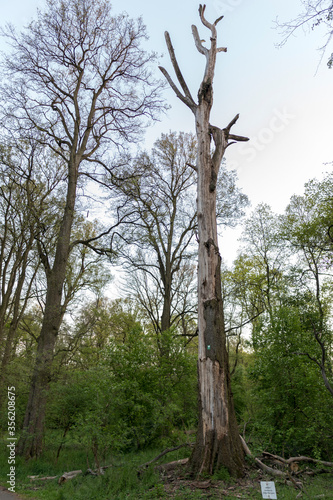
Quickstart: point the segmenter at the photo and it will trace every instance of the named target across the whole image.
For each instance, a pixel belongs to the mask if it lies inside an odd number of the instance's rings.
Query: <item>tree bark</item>
[[[171,273],[171,267],[168,261],[166,264],[166,270],[164,283],[163,309],[161,317],[161,333],[165,331],[170,329],[171,323],[171,284],[172,280]]]
[[[64,312],[62,305],[62,294],[70,248],[71,227],[73,223],[78,173],[78,166],[75,161],[70,161],[66,204],[57,242],[55,257],[52,268],[48,268],[48,264],[44,255],[47,279],[47,290],[44,314],[40,335],[38,341],[37,353],[28,402],[25,415],[22,434],[17,445],[17,452],[27,458],[40,456],[42,450],[45,414],[49,384],[51,379],[54,348]]]
[[[206,68],[198,94],[198,104],[195,103],[180,71],[168,32],[165,36],[170,56],[175,72],[183,93],[176,86],[164,68],[160,68],[176,94],[194,113],[198,146],[197,163],[196,169],[198,173],[197,194],[198,235],[199,243],[198,276],[198,321],[199,343],[198,370],[199,392],[199,423],[196,444],[190,460],[191,471],[197,476],[204,473],[212,474],[221,467],[226,467],[232,476],[242,476],[244,467],[244,455],[239,435],[234,408],[230,383],[230,374],[225,332],[221,286],[221,258],[218,246],[216,212],[216,188],[217,178],[222,159],[229,140],[249,140],[244,137],[230,135],[230,129],[237,122],[238,114],[224,130],[210,124],[210,113],[213,102],[213,80],[217,53],[227,49],[217,47],[217,37],[216,26],[221,17],[211,24],[204,18],[205,6],[200,5],[199,12],[202,23],[211,31],[210,50],[203,46],[196,27],[192,25],[192,31],[197,49],[206,57]],[[213,139],[215,149],[211,153],[211,143]]]
[[[198,228],[199,249],[198,270],[198,314],[199,348],[198,374],[199,384],[199,425],[196,445],[191,460],[192,471],[196,474],[207,473],[211,474],[222,466],[227,467],[231,475],[238,476],[242,474],[244,457],[240,441],[231,392],[229,363],[227,350],[221,290],[221,259],[218,246],[216,214],[216,184],[217,172],[210,151],[209,114],[212,102],[212,88],[208,81],[207,84],[202,85],[199,94],[199,107],[196,116],[196,126],[198,141]],[[224,153],[226,144],[221,144]]]

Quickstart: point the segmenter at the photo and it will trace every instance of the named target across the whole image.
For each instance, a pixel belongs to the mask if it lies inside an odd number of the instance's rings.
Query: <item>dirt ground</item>
[[[163,480],[166,493],[172,498],[176,495],[177,491],[183,490],[187,488],[193,491],[201,490],[201,498],[221,498],[232,495],[236,498],[250,498],[255,491],[259,492],[259,486],[260,480],[266,480],[260,471],[257,472],[253,478],[253,471],[248,470],[244,478],[234,481],[227,487],[228,481],[222,481],[218,479],[210,479],[206,481],[197,481],[185,477],[180,470],[173,470],[164,474]]]
[[[9,491],[5,488],[2,486],[0,486],[0,500],[24,500],[16,494]]]

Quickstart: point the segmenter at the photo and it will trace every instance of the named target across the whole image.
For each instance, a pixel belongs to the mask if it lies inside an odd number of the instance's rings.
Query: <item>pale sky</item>
[[[306,34],[300,31],[281,49],[274,47],[282,38],[273,26],[277,15],[281,21],[290,19],[302,10],[301,0],[208,0],[205,17],[211,22],[224,13],[224,18],[218,25],[218,45],[227,47],[229,52],[218,54],[214,90],[214,104],[211,123],[223,128],[240,112],[240,118],[232,132],[250,137],[250,142],[231,146],[226,153],[227,167],[237,170],[240,188],[249,196],[253,208],[259,203],[264,202],[270,204],[275,212],[283,212],[292,194],[302,194],[305,181],[331,170],[332,166],[324,164],[333,161],[333,101],[332,96],[333,70],[327,70],[326,61],[330,52],[325,56],[317,71],[320,55],[317,49],[323,44],[322,32],[318,28]],[[169,31],[179,64],[192,94],[196,95],[204,71],[205,59],[195,48],[191,32],[191,24],[196,24],[201,38],[209,40],[209,31],[201,25],[198,14],[198,2],[193,0],[173,0],[163,1],[113,0],[112,4],[115,13],[125,11],[132,17],[142,16],[151,37],[146,47],[164,55],[160,62],[173,76],[172,67],[165,47],[164,30]],[[147,132],[146,144],[149,149],[161,133],[171,130],[194,131],[194,118],[189,109],[175,97],[172,90],[166,90],[165,97],[172,107],[161,121]],[[37,6],[43,6],[43,0],[2,0],[1,15],[2,23],[9,21],[19,27],[26,23],[34,16]],[[221,253],[229,262],[235,255],[236,233],[228,232],[222,243]]]

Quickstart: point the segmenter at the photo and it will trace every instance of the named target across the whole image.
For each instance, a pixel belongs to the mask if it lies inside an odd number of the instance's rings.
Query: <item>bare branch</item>
[[[228,138],[234,141],[239,141],[244,142],[249,141],[249,138],[244,136],[241,136],[230,134]]]
[[[205,48],[202,44],[198,31],[197,27],[194,25],[192,25],[192,32],[197,50],[202,54],[208,57],[209,51],[206,47]]]
[[[244,136],[240,136],[232,134],[230,134],[230,129],[235,125],[239,118],[239,114],[237,114],[231,121],[223,131],[224,131],[226,140],[227,142],[230,140],[235,142],[228,143],[226,147],[227,147],[236,142],[245,142],[249,140],[249,138]]]
[[[256,314],[239,325],[232,327],[229,328],[224,331],[227,333],[228,333],[232,331],[233,330],[241,329],[241,328],[250,323],[255,319],[261,315],[264,311],[262,310]]]
[[[303,456],[291,457],[287,459],[284,458],[276,455],[274,455],[268,452],[264,451],[262,456],[268,457],[266,458],[277,460],[282,463],[288,465],[294,462],[307,462],[319,464],[324,466],[331,467],[333,466],[333,462],[324,461],[317,459],[316,459],[309,457]]]
[[[221,16],[215,20],[214,25],[215,26],[225,17],[223,15]]]
[[[180,69],[176,58],[174,49],[172,45],[171,39],[169,34],[166,30],[165,34],[165,38],[170,57],[175,73],[179,82],[188,101],[192,105],[186,104],[195,110],[196,106],[196,105],[192,97],[188,87],[185,81]]]
[[[215,27],[218,21],[218,20],[213,24],[209,23],[206,19],[204,15],[206,7],[205,3],[204,5],[200,4],[199,8],[199,12],[200,18],[203,24],[209,29],[216,34],[216,30]],[[220,18],[219,20],[221,20]]]
[[[192,164],[191,164],[187,162],[186,165],[193,169],[194,171],[198,172],[198,168]]]
[[[171,448],[169,448],[160,453],[158,456],[147,462],[143,464],[139,467],[139,471],[141,469],[147,468],[152,463],[157,461],[165,455],[169,453],[177,450],[184,447],[191,447],[194,445],[191,443],[185,443],[178,446]]]
[[[165,77],[171,87],[174,91],[177,97],[193,111],[196,108],[193,108],[193,103],[181,93],[177,87],[174,83],[167,71],[163,67],[159,66],[159,68],[162,73]],[[195,102],[194,105],[196,107]]]
[[[261,461],[257,458],[253,456],[244,439],[241,435],[240,438],[245,454],[251,458],[257,463],[260,468],[269,474],[274,476],[285,477],[286,477],[286,474],[278,469],[274,469],[266,465]]]
[[[231,121],[227,126],[225,129],[229,131],[230,131],[231,127],[238,121],[240,114],[239,116],[239,112]]]

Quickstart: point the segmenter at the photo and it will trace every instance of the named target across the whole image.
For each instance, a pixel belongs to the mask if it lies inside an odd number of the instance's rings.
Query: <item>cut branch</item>
[[[58,483],[58,484],[62,484],[62,483],[72,479],[77,476],[77,475],[82,474],[82,470],[78,470],[74,471],[62,473],[64,474],[59,478]]]
[[[244,136],[241,136],[230,134],[228,138],[231,140],[236,141],[241,141],[246,142],[244,141],[249,141],[249,138]]]
[[[186,459],[182,459],[157,466],[156,465],[156,469],[163,471],[171,470],[176,468],[177,467],[186,465],[189,461],[189,458],[184,458]]]
[[[260,460],[253,456],[246,443],[243,437],[241,435],[240,437],[245,454],[255,461],[255,462],[262,470],[271,475],[274,476],[282,477],[286,479],[288,478],[297,489],[302,487],[301,483],[297,483],[291,475],[292,465],[296,462],[309,462],[319,464],[328,467],[333,467],[333,463],[319,460],[308,457],[302,456],[285,459],[279,456],[274,455],[267,452],[263,452],[263,456],[284,465],[289,466],[290,470],[284,472],[278,469],[274,469],[266,465]],[[319,474],[322,471],[318,471]]]

